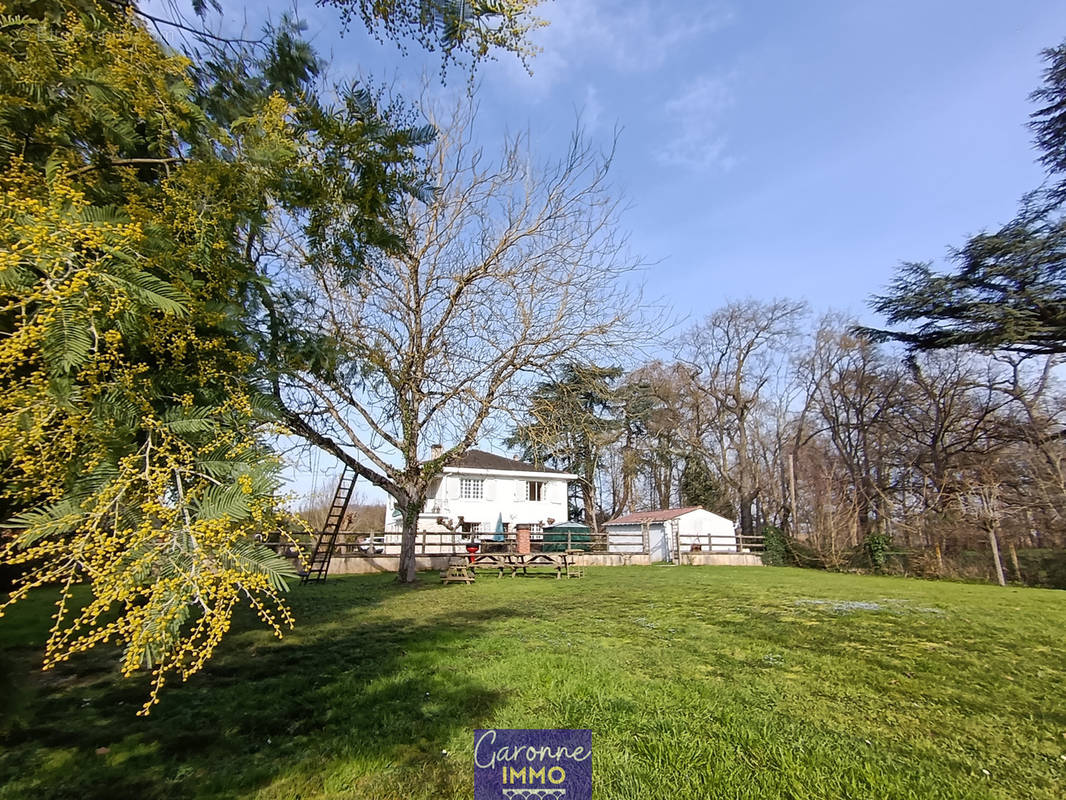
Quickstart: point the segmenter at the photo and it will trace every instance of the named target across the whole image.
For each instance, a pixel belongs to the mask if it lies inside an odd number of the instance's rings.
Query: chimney
[[[430,448],[430,453],[431,459],[436,459],[440,457],[443,452],[443,448],[441,444],[432,444]]]

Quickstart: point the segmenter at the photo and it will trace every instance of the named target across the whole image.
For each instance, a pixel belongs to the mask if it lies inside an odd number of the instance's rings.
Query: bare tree
[[[403,254],[381,258],[352,279],[350,264],[318,264],[314,304],[307,309],[324,340],[334,343],[336,353],[284,378],[277,393],[292,432],[328,452],[392,496],[403,518],[399,581],[416,581],[415,546],[418,519],[431,483],[450,463],[479,440],[500,411],[513,408],[535,378],[560,361],[594,361],[636,339],[629,324],[640,302],[634,288],[635,263],[618,228],[619,201],[606,181],[612,154],[599,152],[575,132],[565,155],[555,163],[538,167],[527,152],[527,136],[509,137],[495,158],[473,142],[473,107],[467,104],[445,119],[430,115],[439,132],[426,163],[426,179],[436,190],[406,206]],[[430,443],[446,443],[440,454],[430,455]]]
[[[679,392],[684,388],[680,378],[687,373],[677,371],[676,365],[666,365],[656,361],[637,368],[629,374],[617,393],[621,407],[619,417],[624,427],[624,434],[619,441],[623,455],[619,460],[623,473],[617,477],[624,490],[617,504],[619,512],[630,507],[669,508],[678,497],[681,469],[686,452],[684,434],[682,430],[685,414]]]
[[[828,314],[819,325],[810,353],[798,361],[797,367],[808,387],[808,406],[815,431],[826,433],[849,476],[854,497],[851,503],[856,512],[859,535],[864,538],[887,521],[886,492],[891,473],[892,446],[888,423],[897,411],[900,400],[899,388],[904,375],[898,365],[890,363],[877,345],[853,333],[854,321]]]
[[[969,471],[956,497],[964,516],[975,521],[987,537],[993,561],[994,575],[1001,586],[1007,585],[1000,550],[1000,533],[1007,510],[1004,503],[1001,476],[994,460],[984,460],[982,464]]]
[[[672,363],[648,362],[629,371],[612,389],[604,407],[610,417],[590,468],[595,471],[599,515],[669,505],[701,488],[699,503],[740,509],[741,529],[751,531],[764,524],[778,525],[797,541],[792,556],[813,565],[840,568],[857,562],[864,542],[884,548],[883,535],[905,549],[899,565],[921,574],[984,574],[971,555],[990,546],[997,576],[1008,565],[1020,581],[1019,548],[1062,547],[1066,509],[1066,400],[1056,379],[1058,358],[960,350],[913,354],[862,338],[847,315],[827,314],[809,335],[801,326],[803,304],[782,301],[766,304],[750,302],[729,304],[687,333],[677,347],[683,358]],[[571,435],[581,425],[562,421],[557,430]]]
[[[1017,493],[1031,511],[1044,513],[1060,530],[1066,514],[1066,401],[1055,378],[1056,371],[1064,361],[1058,356],[1030,356],[1013,353],[1000,353],[995,360],[1004,367],[1007,377],[1004,390],[1010,398],[1013,430],[1009,432],[1011,440],[1025,446],[1020,448],[1020,468],[1017,472]]]
[[[952,548],[969,535],[952,524],[958,507],[955,497],[963,490],[968,470],[982,458],[991,457],[1002,444],[1004,428],[999,423],[1009,400],[1003,393],[1002,378],[988,359],[976,354],[956,350],[916,355],[909,359],[907,380],[901,385],[902,401],[892,420],[892,429],[899,452],[897,456],[901,473],[898,491],[921,499],[917,508],[922,524],[919,529],[923,543],[941,551],[950,544]]]
[[[386,507],[383,502],[371,503],[362,492],[356,491],[350,500],[347,511],[341,521],[341,530],[345,532],[372,533],[379,533],[384,530]],[[297,514],[307,523],[311,530],[320,531],[324,529],[336,492],[335,483],[305,497],[297,510]]]
[[[819,436],[807,442],[800,452],[796,469],[797,481],[804,496],[807,520],[803,540],[813,552],[817,564],[830,568],[840,568],[853,552],[857,542],[858,520],[856,498],[849,471],[844,467],[827,436]]]
[[[689,366],[694,441],[708,461],[716,465],[721,480],[733,488],[739,509],[742,535],[753,536],[755,525],[753,506],[762,488],[755,450],[756,416],[765,393],[773,391],[788,364],[787,357],[800,320],[806,312],[806,303],[787,300],[764,302],[749,300],[729,304],[713,313],[688,333],[683,344],[683,362]]]

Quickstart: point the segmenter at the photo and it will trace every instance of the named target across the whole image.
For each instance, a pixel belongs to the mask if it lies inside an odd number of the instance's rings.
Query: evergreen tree
[[[698,455],[690,454],[685,460],[681,476],[680,485],[681,501],[683,506],[701,506],[707,510],[730,519],[734,519],[735,511],[730,501],[728,493],[717,481],[705,462]]]
[[[579,503],[577,507],[585,524],[597,529],[595,478],[603,450],[622,430],[614,411],[614,395],[613,384],[623,373],[622,368],[577,364],[566,364],[558,369],[556,378],[539,384],[530,398],[527,413],[527,421],[515,427],[507,442],[509,446],[522,448],[524,457],[537,465],[548,464],[578,475]]]
[[[426,126],[407,125],[365,88],[346,84],[323,91],[317,80],[320,64],[293,24],[285,21],[254,44],[199,39],[200,50],[182,54],[162,45],[148,29],[144,13],[126,2],[56,2],[7,2],[0,30],[0,380],[0,509],[12,533],[0,541],[0,562],[22,573],[0,612],[44,583],[61,586],[56,619],[45,650],[46,668],[105,641],[123,645],[122,671],[152,670],[151,708],[166,680],[198,671],[228,629],[234,606],[247,602],[278,635],[293,622],[281,596],[293,567],[255,541],[253,534],[286,528],[289,520],[277,503],[278,461],[267,442],[278,429],[271,379],[298,359],[340,360],[330,342],[305,334],[297,314],[302,290],[314,277],[286,271],[270,241],[280,216],[317,260],[366,269],[374,252],[401,246],[394,231],[396,198],[426,189],[410,179],[414,151],[434,133]],[[474,55],[494,46],[488,33],[437,27],[450,10],[443,5],[415,22]],[[418,6],[411,0],[367,6],[372,14]],[[87,583],[90,594],[81,608],[72,606],[73,586]],[[501,3],[503,20],[529,3]]]
[[[1066,353],[1066,221],[1060,209],[1066,197],[1066,43],[1045,52],[1044,84],[1031,96],[1042,105],[1032,114],[1031,125],[1050,183],[1026,197],[1016,218],[997,232],[977,234],[950,256],[955,268],[945,273],[935,269],[931,262],[904,264],[886,293],[875,298],[871,306],[886,317],[889,326],[911,326],[906,330],[857,329],[876,340],[898,340],[915,349],[926,350],[963,346],[1041,354]]]

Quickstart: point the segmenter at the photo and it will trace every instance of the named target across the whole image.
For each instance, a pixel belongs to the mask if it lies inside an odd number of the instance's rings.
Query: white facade
[[[696,551],[704,552],[735,553],[739,551],[734,522],[700,507],[681,509],[668,509],[652,512],[640,512],[620,517],[605,524],[608,537],[608,552],[622,554],[647,552],[652,562],[677,561],[680,554]]]
[[[577,476],[564,473],[539,471],[521,462],[515,462],[516,469],[491,469],[460,466],[446,467],[443,476],[432,484],[425,508],[419,517],[418,531],[447,533],[450,525],[454,530],[490,534],[496,531],[497,523],[501,518],[508,531],[514,531],[520,525],[528,525],[534,533],[540,528],[567,520],[567,483]],[[385,533],[399,533],[402,527],[402,520],[395,512],[395,500],[389,496],[386,503]]]

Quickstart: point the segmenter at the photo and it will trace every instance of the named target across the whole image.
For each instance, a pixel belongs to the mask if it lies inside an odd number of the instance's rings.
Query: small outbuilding
[[[695,552],[736,553],[740,550],[734,522],[697,506],[637,512],[618,517],[605,523],[609,553],[648,553],[652,562],[677,562],[682,554]]]

